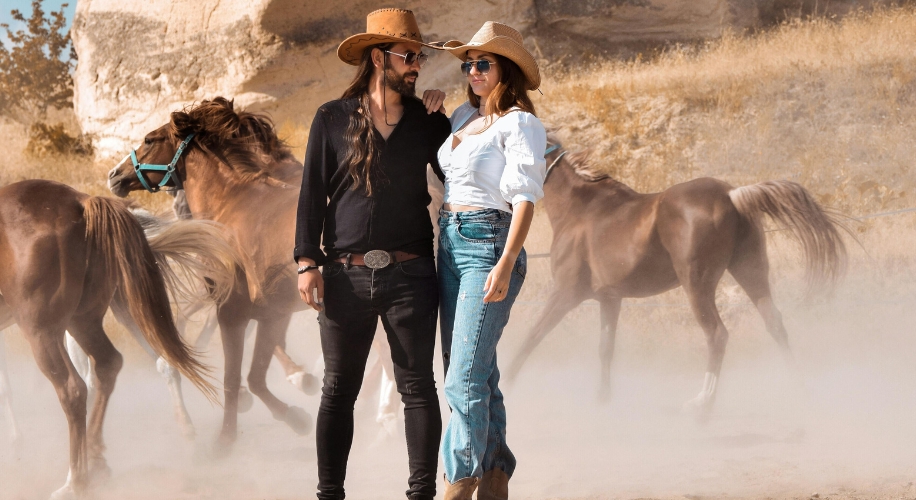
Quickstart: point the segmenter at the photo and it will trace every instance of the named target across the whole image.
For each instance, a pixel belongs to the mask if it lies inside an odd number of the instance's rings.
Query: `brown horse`
[[[309,417],[303,410],[285,404],[272,394],[266,385],[266,373],[276,346],[283,346],[292,313],[305,308],[297,293],[295,269],[291,256],[299,187],[290,172],[302,167],[277,137],[270,121],[261,116],[234,110],[232,102],[222,97],[172,114],[169,123],[149,133],[135,154],[141,163],[165,164],[173,160],[182,142],[187,139],[188,151],[176,162],[177,176],[183,186],[191,214],[196,219],[209,219],[219,222],[228,229],[233,244],[242,256],[237,283],[227,302],[218,307],[217,314],[225,357],[225,398],[223,426],[217,444],[217,452],[227,452],[237,436],[237,415],[245,328],[252,319],[259,323],[248,381],[250,390],[264,402],[276,419],[286,422],[297,433],[306,434],[310,427]],[[122,196],[144,188],[130,161],[124,161],[110,171],[109,186],[114,194]],[[143,182],[175,185],[175,177],[167,179],[164,171],[143,174]]]
[[[544,202],[553,231],[551,262],[554,285],[547,303],[507,372],[514,378],[531,352],[568,312],[585,300],[594,299],[600,302],[601,334],[599,353],[601,364],[600,398],[605,399],[610,395],[610,367],[622,299],[654,296],[682,285],[694,315],[705,333],[709,355],[703,390],[686,405],[704,415],[711,408],[728,337],[715,302],[715,290],[726,269],[749,296],[784,355],[791,362],[788,338],[781,316],[773,302],[768,277],[769,267],[761,215],[767,214],[788,229],[800,241],[806,256],[809,288],[834,282],[844,273],[846,250],[838,231],[839,218],[823,210],[801,185],[787,181],[772,181],[736,188],[713,178],[701,178],[679,184],[659,193],[642,194],[604,174],[595,173],[587,163],[587,153],[569,155],[558,149],[546,157],[550,167],[544,188]]]
[[[211,399],[215,400],[215,389],[205,378],[207,368],[198,362],[179,336],[174,324],[163,276],[139,224],[123,201],[86,195],[55,181],[31,180],[0,188],[0,291],[0,318],[11,317],[20,327],[40,368],[54,386],[69,424],[70,446],[70,470],[66,484],[54,493],[51,498],[69,498],[82,495],[88,487],[91,475],[105,475],[108,469],[103,454],[102,430],[106,407],[123,360],[104,332],[101,323],[116,291],[122,294],[130,315],[152,347]],[[64,331],[69,331],[78,344],[92,359],[98,381],[98,393],[87,425],[87,387],[68,357],[64,344]]]

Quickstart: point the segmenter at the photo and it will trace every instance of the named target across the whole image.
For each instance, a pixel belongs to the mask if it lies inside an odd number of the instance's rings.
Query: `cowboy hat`
[[[453,40],[445,43],[443,48],[458,58],[465,61],[469,50],[477,50],[497,54],[507,58],[519,66],[526,78],[528,83],[527,90],[537,90],[540,85],[540,75],[537,62],[531,54],[523,45],[522,35],[516,30],[502,23],[487,21],[483,25],[467,44],[457,40]]]
[[[415,42],[434,49],[441,49],[441,47],[423,42],[417,22],[412,11],[403,9],[391,8],[377,10],[368,14],[366,32],[350,36],[339,45],[337,52],[339,58],[344,62],[351,65],[359,65],[364,51],[367,47],[379,44],[405,42]]]

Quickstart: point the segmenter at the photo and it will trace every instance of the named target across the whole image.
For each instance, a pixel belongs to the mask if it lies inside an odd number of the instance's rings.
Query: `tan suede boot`
[[[473,494],[478,484],[479,479],[477,478],[470,477],[459,480],[453,484],[449,483],[447,479],[444,479],[445,489],[443,500],[473,500]]]
[[[497,468],[484,473],[480,483],[477,495],[477,500],[508,500],[508,487],[509,477],[503,470]]]

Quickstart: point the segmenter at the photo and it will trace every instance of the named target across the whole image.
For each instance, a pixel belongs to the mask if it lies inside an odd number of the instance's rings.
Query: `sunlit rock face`
[[[72,31],[79,62],[75,75],[75,108],[84,132],[95,135],[97,152],[103,156],[119,155],[140,142],[145,133],[168,121],[168,113],[200,100],[219,95],[233,97],[239,106],[270,113],[277,123],[307,124],[320,104],[338,96],[352,77],[354,69],[336,59],[336,46],[348,35],[364,31],[366,14],[387,4],[366,0],[329,1],[305,0],[145,0],[136,3],[117,0],[79,0]],[[426,40],[469,39],[485,20],[497,20],[514,26],[526,35],[529,48],[548,63],[568,52],[602,52],[602,48],[622,43],[691,40],[718,36],[727,28],[751,27],[775,18],[773,12],[791,0],[465,0],[461,2],[410,0],[397,5],[414,11]],[[432,58],[421,74],[418,88],[453,88],[462,79],[453,57],[441,52]]]

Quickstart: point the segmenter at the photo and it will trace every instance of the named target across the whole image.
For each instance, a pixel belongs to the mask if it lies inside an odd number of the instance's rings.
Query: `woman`
[[[508,498],[508,483],[517,463],[506,443],[506,417],[496,361],[496,347],[526,274],[526,257],[523,245],[531,223],[535,202],[544,196],[546,133],[526,92],[539,88],[540,78],[537,63],[523,45],[519,32],[501,23],[486,22],[468,44],[451,40],[444,48],[463,61],[461,67],[468,80],[468,100],[451,116],[452,132],[437,154],[446,178],[444,204],[440,216],[438,266],[440,282],[442,347],[446,373],[445,392],[452,414],[442,442],[447,500],[468,500],[479,485],[478,500]]]

